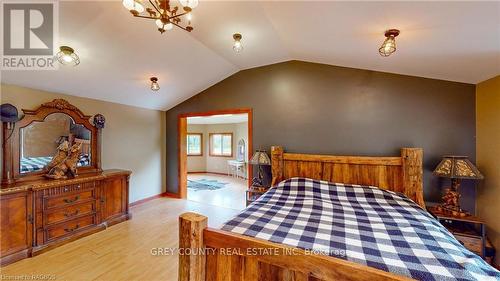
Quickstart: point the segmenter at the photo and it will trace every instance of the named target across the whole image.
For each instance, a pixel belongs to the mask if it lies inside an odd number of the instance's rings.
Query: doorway
[[[250,184],[253,173],[252,166],[247,163],[251,159],[253,150],[252,143],[252,109],[241,109],[224,110],[179,114],[178,119],[178,150],[179,172],[178,177],[180,198],[225,207],[241,209],[245,207],[246,190]]]

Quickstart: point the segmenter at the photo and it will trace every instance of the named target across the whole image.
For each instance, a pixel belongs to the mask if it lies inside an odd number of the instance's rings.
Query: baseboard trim
[[[147,202],[158,198],[165,197],[170,197],[171,193],[166,192],[162,192],[164,193],[159,194],[136,201],[129,204],[129,207],[133,207]]]
[[[180,199],[180,198],[179,194],[175,193],[166,192],[162,194],[164,194],[164,197],[167,197],[171,198]]]
[[[194,172],[189,172],[186,174],[213,174],[217,175],[230,176],[226,173],[214,172],[200,171],[196,171]],[[248,180],[249,179],[245,177],[245,178],[242,179]]]

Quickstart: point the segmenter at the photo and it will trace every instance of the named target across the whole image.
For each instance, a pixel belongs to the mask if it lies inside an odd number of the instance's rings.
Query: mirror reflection
[[[58,152],[58,148],[66,141],[71,145],[76,144],[81,144],[81,151],[77,167],[90,166],[91,162],[91,131],[87,129],[82,125],[76,124],[70,116],[63,113],[54,113],[47,116],[43,122],[35,122],[28,126],[20,130],[20,173],[28,173],[43,170]]]
[[[246,146],[245,148],[245,143],[244,139],[240,139],[237,146],[237,160],[240,161],[245,161],[245,152]]]

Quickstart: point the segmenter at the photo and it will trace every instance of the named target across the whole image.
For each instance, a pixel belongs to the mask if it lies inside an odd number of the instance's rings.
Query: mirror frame
[[[44,170],[36,171],[29,173],[21,173],[20,168],[20,153],[21,149],[20,138],[21,130],[35,122],[43,122],[47,116],[56,113],[64,113],[71,117],[76,124],[82,125],[91,132],[91,161],[90,166],[78,167],[78,173],[81,174],[96,172],[102,172],[101,163],[101,133],[102,129],[96,127],[89,121],[92,116],[83,114],[78,108],[67,101],[63,99],[57,99],[43,104],[35,110],[22,109],[24,116],[14,125],[10,123],[3,123],[3,164],[2,185],[9,185],[20,182],[42,179],[45,172]]]

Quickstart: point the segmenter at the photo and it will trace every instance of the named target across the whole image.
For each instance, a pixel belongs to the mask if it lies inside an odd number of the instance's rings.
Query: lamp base
[[[460,183],[458,179],[451,179],[451,187],[446,189],[443,197],[442,198],[442,203],[436,207],[437,211],[449,214],[456,217],[464,217],[469,215],[469,213],[461,209],[459,204],[460,194],[458,190],[460,186]]]
[[[261,187],[263,186],[263,180],[257,177],[254,177],[252,180],[252,186]]]

